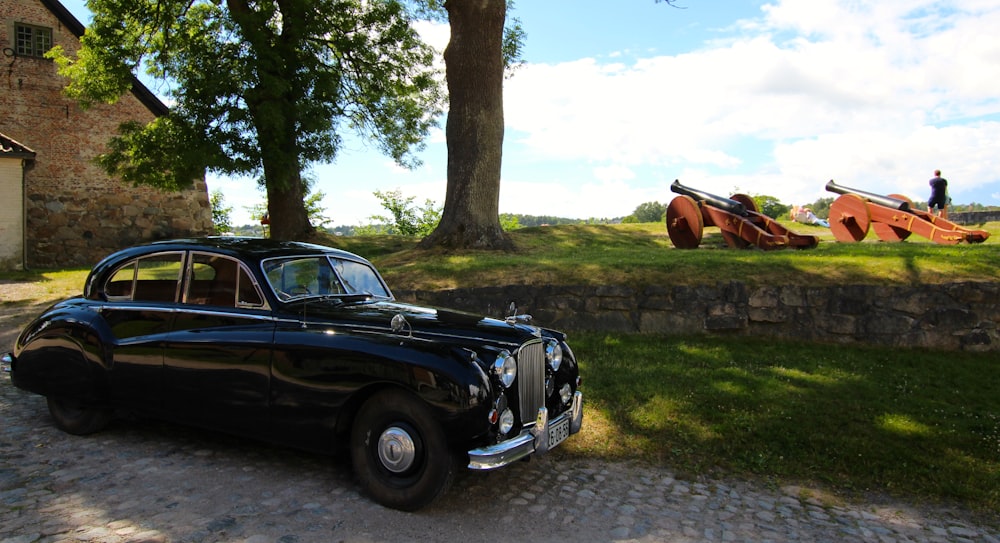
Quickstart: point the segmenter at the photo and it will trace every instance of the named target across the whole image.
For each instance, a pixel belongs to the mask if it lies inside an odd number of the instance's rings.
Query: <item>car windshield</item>
[[[314,296],[347,298],[353,296],[360,296],[389,299],[390,294],[379,276],[373,268],[363,263],[326,256],[309,256],[272,259],[264,261],[263,267],[268,283],[280,301],[287,301]]]

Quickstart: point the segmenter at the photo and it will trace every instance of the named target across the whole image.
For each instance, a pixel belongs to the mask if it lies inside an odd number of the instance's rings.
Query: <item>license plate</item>
[[[549,447],[550,449],[555,447],[567,438],[570,434],[570,420],[566,418],[549,426]]]

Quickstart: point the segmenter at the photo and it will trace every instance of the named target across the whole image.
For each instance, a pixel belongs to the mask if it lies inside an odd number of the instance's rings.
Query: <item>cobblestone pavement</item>
[[[967,513],[942,510],[925,511],[899,505],[845,504],[794,488],[772,489],[748,482],[684,481],[663,467],[563,457],[558,452],[489,473],[461,472],[450,492],[436,504],[418,513],[403,513],[378,506],[361,495],[348,466],[324,457],[157,422],[122,419],[100,434],[76,438],[53,427],[42,398],[14,388],[7,374],[0,374],[0,543],[44,543],[86,541],[106,543],[201,542],[272,543],[493,541],[654,542],[721,541],[1000,542],[997,522],[977,522]]]

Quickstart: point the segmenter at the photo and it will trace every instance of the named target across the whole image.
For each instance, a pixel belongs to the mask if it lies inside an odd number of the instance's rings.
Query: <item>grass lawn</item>
[[[934,352],[867,347],[823,346],[766,340],[708,337],[686,338],[590,333],[571,334],[570,343],[581,363],[586,404],[584,430],[565,444],[572,454],[617,458],[639,458],[669,466],[685,475],[732,473],[761,478],[780,484],[812,484],[850,494],[872,492],[914,497],[931,502],[956,503],[987,513],[1000,515],[1000,355],[957,352]]]
[[[566,442],[562,454],[641,459],[666,465],[691,476],[706,473],[759,477],[780,484],[814,484],[842,492],[886,492],[922,500],[955,503],[996,516],[1000,506],[1000,355],[821,345],[713,337],[686,338],[571,332],[570,342],[581,363],[587,401],[584,431]],[[434,289],[513,284],[701,284],[738,280],[753,285],[910,284],[1000,280],[1000,223],[988,223],[991,238],[982,244],[942,246],[914,237],[903,243],[835,243],[826,229],[791,224],[793,231],[821,235],[820,246],[807,250],[735,250],[727,248],[716,230],[710,227],[700,249],[674,250],[662,224],[526,228],[512,234],[518,249],[515,253],[417,251],[414,239],[397,237],[329,237],[321,242],[361,254],[373,261],[395,289]],[[12,311],[80,293],[88,270],[0,273],[0,309]]]

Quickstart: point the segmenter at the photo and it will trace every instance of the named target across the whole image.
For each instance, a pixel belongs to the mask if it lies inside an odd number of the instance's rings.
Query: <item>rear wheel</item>
[[[370,398],[361,408],[352,428],[351,455],[354,469],[365,491],[376,501],[385,506],[406,511],[416,510],[429,504],[443,494],[450,484],[454,473],[454,459],[448,447],[443,430],[425,405],[412,395],[401,391],[384,391]]]
[[[105,428],[111,420],[113,414],[112,409],[89,406],[83,404],[76,400],[60,397],[48,396],[47,401],[48,408],[56,426],[62,431],[76,435],[84,435],[97,432]]]

